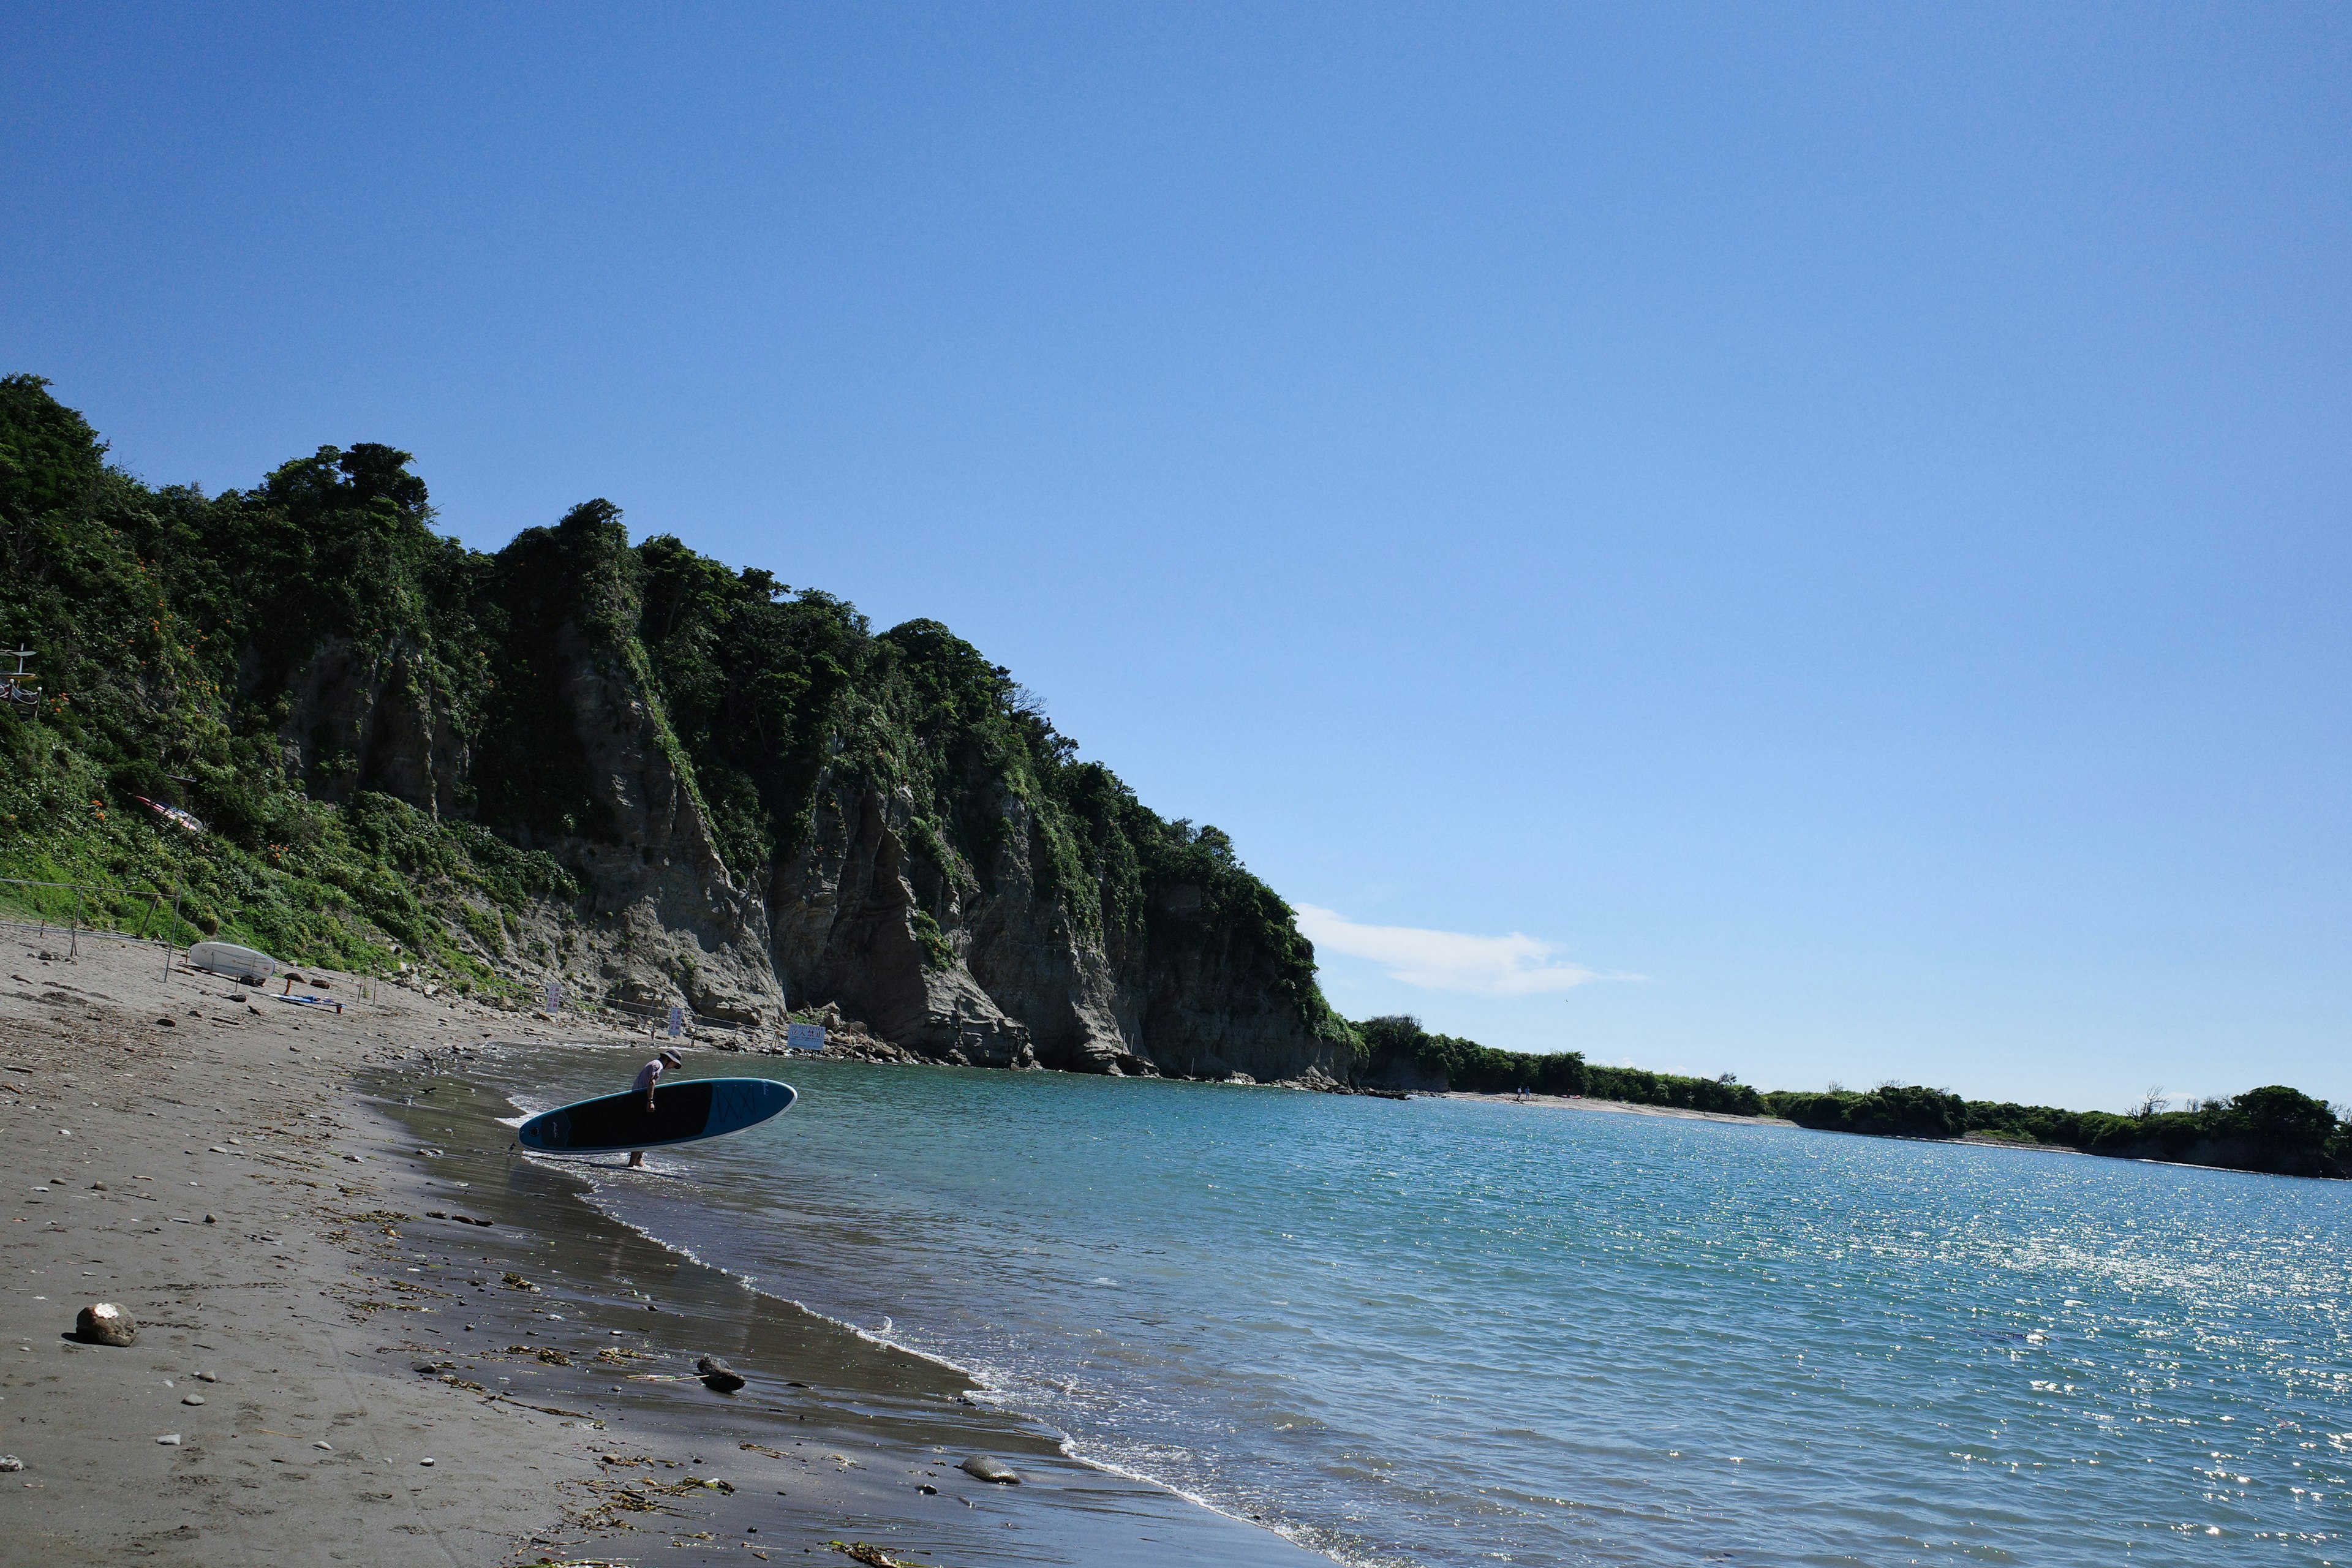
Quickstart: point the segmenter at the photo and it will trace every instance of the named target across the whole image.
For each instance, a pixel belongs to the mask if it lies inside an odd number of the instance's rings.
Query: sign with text
[[[822,1052],[826,1047],[826,1032],[824,1026],[793,1022],[787,1026],[787,1046],[793,1049]]]
[[[674,1038],[680,1037],[684,1029],[684,1010],[681,1005],[674,1004],[669,1006],[667,1020],[667,1034]]]

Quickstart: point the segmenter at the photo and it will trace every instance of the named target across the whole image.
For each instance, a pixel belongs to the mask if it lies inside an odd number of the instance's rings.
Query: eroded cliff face
[[[285,769],[319,798],[343,803],[363,789],[390,795],[436,816],[455,806],[455,791],[469,771],[465,748],[434,710],[428,663],[407,638],[378,649],[362,649],[347,636],[325,636],[285,687],[287,716],[278,727]],[[242,682],[249,691],[261,684],[257,671],[248,667]]]
[[[0,846],[40,834],[144,879],[170,869],[194,926],[366,968],[410,964],[454,984],[514,993],[559,978],[577,994],[774,1026],[787,1004],[856,1019],[862,1048],[974,1064],[1311,1081],[1348,1077],[1354,1036],[1325,1004],[1292,915],[1215,828],[1161,818],[1050,723],[1035,699],[941,624],[922,619],[878,633],[845,601],[703,557],[671,537],[632,542],[610,503],[592,500],[486,554],[441,531],[407,453],[368,443],[289,461],[249,491],[155,490],[106,468],[96,432],[25,378],[0,378],[0,431],[28,432],[42,472],[0,472],[0,514],[16,569],[0,589],[61,695],[37,722],[0,712],[14,762]],[[213,825],[202,840],[157,838],[137,800],[183,804]]]
[[[1108,1074],[1317,1082],[1343,1082],[1352,1065],[1345,1041],[1317,1035],[1265,955],[1206,917],[1202,889],[1179,880],[1158,888],[1131,921],[1087,921],[1040,882],[1034,814],[1001,778],[977,782],[963,815],[983,814],[988,830],[971,835],[993,848],[982,866],[965,860],[918,819],[913,794],[826,779],[821,788],[812,843],[777,867],[769,906],[776,967],[795,1001],[835,1005],[895,1044],[931,1059],[983,1066],[1033,1066]]]
[[[561,700],[571,714],[593,796],[610,835],[602,844],[572,835],[548,847],[573,868],[583,886],[590,946],[615,996],[639,1005],[664,1005],[675,998],[709,1017],[740,1023],[773,1023],[781,1017],[785,1001],[768,955],[768,927],[758,894],[735,885],[713,844],[704,810],[648,684],[628,661],[592,646],[576,625],[565,624],[556,638]]]
[[[572,810],[497,824],[520,848],[546,850],[576,877],[581,896],[520,916],[525,941],[509,945],[454,924],[449,934],[494,967],[537,980],[594,975],[602,997],[659,1012],[677,1002],[708,1017],[740,1024],[775,1024],[784,1013],[760,893],[736,885],[717,851],[682,749],[667,731],[643,654],[570,614],[541,628],[547,651],[502,700],[533,706],[538,741],[549,756],[493,758],[494,766],[541,765],[568,784]],[[412,643],[366,653],[344,637],[323,637],[285,684],[286,715],[278,732],[289,773],[308,780],[315,797],[345,802],[363,790],[386,794],[432,816],[470,816],[483,794],[472,751],[433,691],[433,663]],[[503,716],[496,698],[479,712],[494,727]]]

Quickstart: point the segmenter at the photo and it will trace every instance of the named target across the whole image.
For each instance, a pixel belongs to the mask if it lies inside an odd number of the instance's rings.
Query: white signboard
[[[791,1048],[821,1053],[826,1047],[826,1032],[824,1026],[794,1022],[788,1024],[787,1043]]]
[[[684,1011],[682,1005],[673,1003],[668,1010],[667,1033],[673,1038],[680,1037],[684,1029]]]
[[[546,986],[544,996],[544,1010],[551,1015],[560,1014],[562,1008],[563,990],[560,983],[549,982]]]

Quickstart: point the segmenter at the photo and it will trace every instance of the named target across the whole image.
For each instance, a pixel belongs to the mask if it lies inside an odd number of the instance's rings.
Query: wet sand
[[[832,1560],[835,1541],[926,1563],[1277,1564],[1322,1561],[1275,1535],[1062,1456],[1052,1434],[974,1401],[950,1368],[887,1348],[662,1248],[593,1210],[569,1173],[512,1156],[504,1100],[467,1080],[466,1056],[485,1042],[579,1032],[393,987],[358,1002],[356,980],[327,974],[341,1016],[178,967],[166,981],[158,950],[81,939],[79,958],[14,928],[0,932],[0,1449],[25,1468],[0,1475],[0,1531],[8,1561],[405,1564]],[[130,1348],[82,1345],[69,1337],[79,1306],[118,1301],[142,1325]],[[716,1354],[750,1380],[739,1393],[715,1394],[693,1375],[696,1357]],[[987,1485],[955,1468],[974,1454],[997,1455],[1023,1475],[1021,1487]],[[696,1054],[690,1073],[724,1073],[728,1057]]]

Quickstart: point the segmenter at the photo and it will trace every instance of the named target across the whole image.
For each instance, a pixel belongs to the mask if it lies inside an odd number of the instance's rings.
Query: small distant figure
[[[683,1067],[683,1058],[676,1049],[664,1048],[656,1058],[645,1064],[637,1073],[632,1086],[632,1092],[644,1094],[644,1110],[650,1114],[656,1108],[656,1088],[664,1071]],[[644,1150],[631,1151],[627,1163],[630,1168],[644,1168]]]

